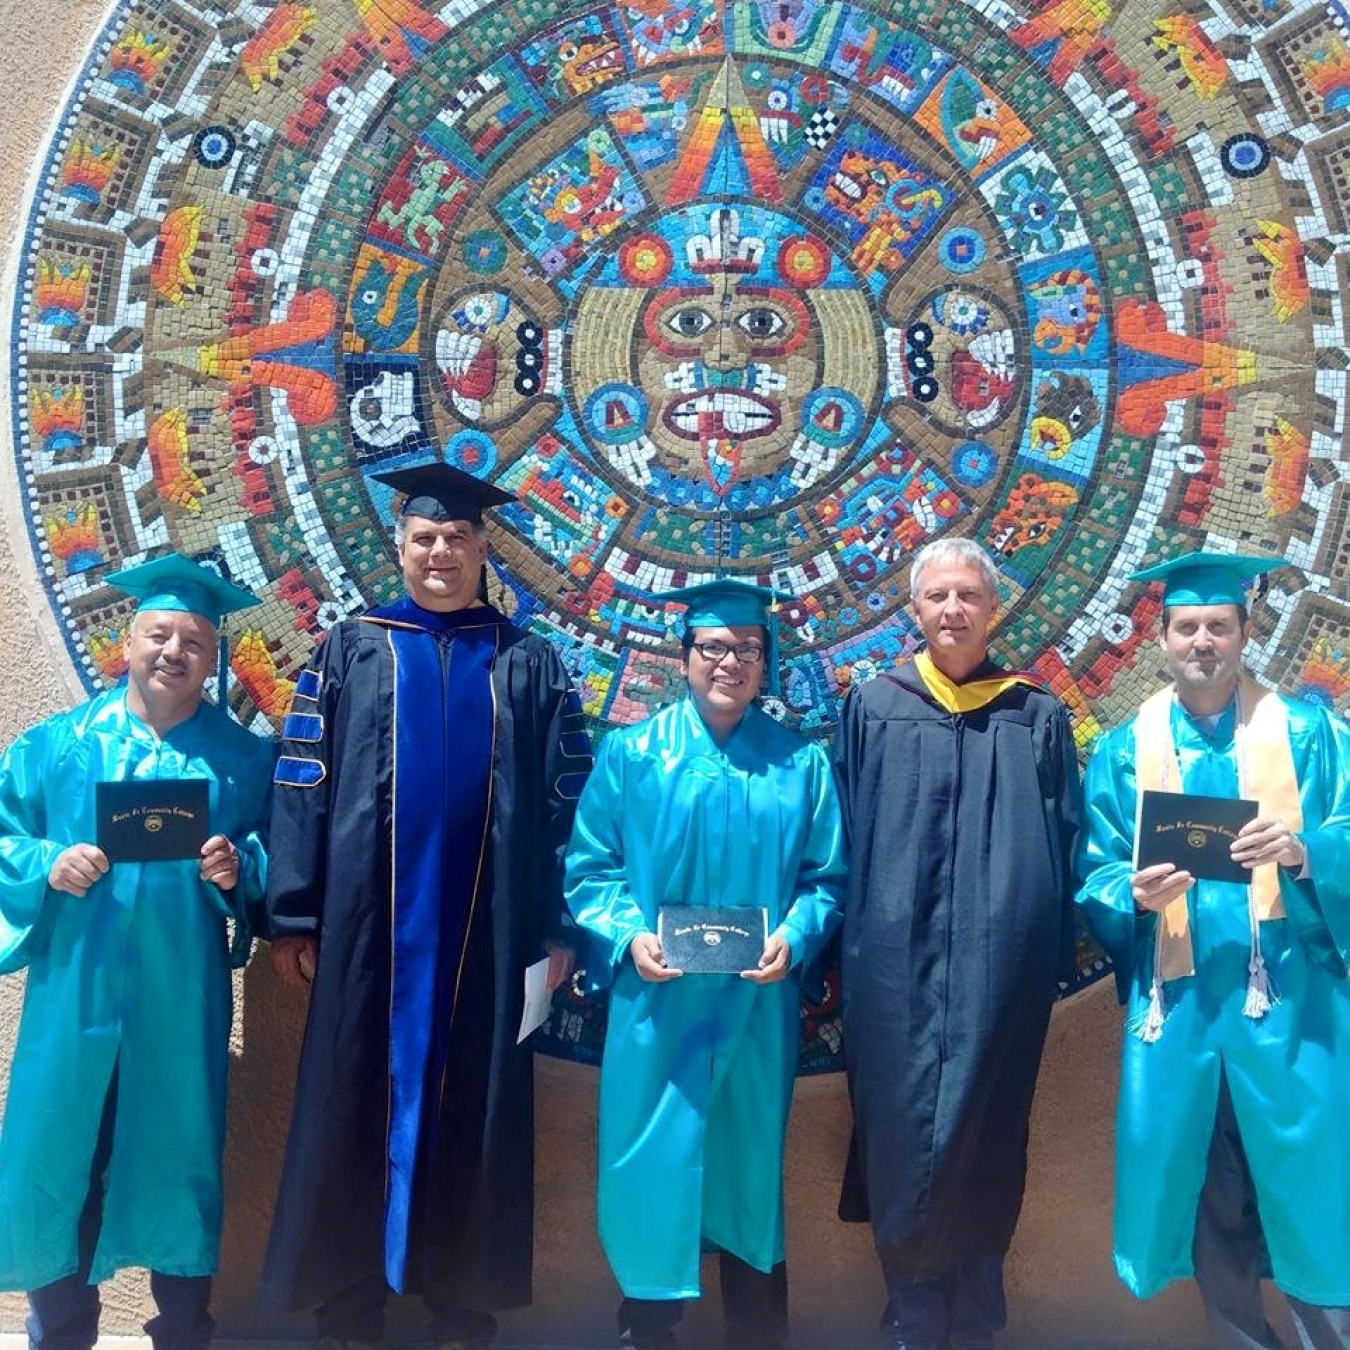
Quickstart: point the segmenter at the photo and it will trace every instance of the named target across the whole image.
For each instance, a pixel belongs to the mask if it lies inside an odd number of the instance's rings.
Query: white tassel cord
[[[1159,913],[1156,918],[1153,964],[1149,1003],[1146,1012],[1142,1018],[1137,1017],[1132,1021],[1131,1030],[1138,1038],[1146,1043],[1155,1043],[1160,1039],[1165,1019],[1163,981],[1161,977],[1162,957],[1162,917]]]
[[[1258,948],[1249,964],[1249,980],[1242,1014],[1251,1020],[1261,1020],[1280,999]]]
[[[1163,1004],[1163,989],[1161,980],[1155,978],[1152,985],[1149,1003],[1145,1016],[1137,1023],[1135,1034],[1146,1043],[1155,1043],[1160,1039],[1165,1021],[1165,1014]]]
[[[1244,1018],[1261,1021],[1280,998],[1266,966],[1261,948],[1260,921],[1257,906],[1255,875],[1254,870],[1247,886],[1247,901],[1249,924],[1249,977],[1243,1009]],[[1239,796],[1247,797],[1248,781],[1246,758],[1246,738],[1247,728],[1239,697],[1235,733],[1235,746],[1239,783]]]

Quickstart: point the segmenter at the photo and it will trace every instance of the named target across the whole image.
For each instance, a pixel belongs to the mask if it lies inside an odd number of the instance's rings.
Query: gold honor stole
[[[1044,692],[1047,686],[1037,677],[1020,671],[958,684],[952,681],[935,666],[927,651],[923,649],[912,660],[930,695],[949,713],[968,713],[984,707],[1005,692],[1018,686],[1029,687]]]
[[[1287,707],[1275,693],[1243,675],[1238,688],[1238,724],[1236,730],[1240,794],[1258,801],[1260,815],[1279,819],[1297,833],[1302,829],[1303,817],[1289,737]],[[1171,712],[1176,686],[1170,685],[1143,702],[1135,722],[1136,812],[1136,858],[1139,813],[1144,790],[1181,791],[1182,778],[1171,731]],[[1156,978],[1166,981],[1195,974],[1187,892],[1170,902],[1160,917]],[[1259,921],[1285,917],[1276,862],[1253,868],[1250,885],[1255,915]]]

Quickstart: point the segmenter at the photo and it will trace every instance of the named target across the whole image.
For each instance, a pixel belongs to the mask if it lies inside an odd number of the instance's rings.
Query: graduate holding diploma
[[[1288,1296],[1303,1347],[1350,1348],[1350,1155],[1345,1142],[1350,1096],[1350,732],[1334,713],[1266,690],[1243,672],[1241,658],[1249,634],[1246,586],[1284,561],[1194,552],[1135,575],[1165,583],[1161,645],[1173,683],[1146,700],[1133,720],[1101,739],[1088,768],[1078,901],[1113,960],[1127,1016],[1116,1146],[1115,1266],[1140,1299],[1194,1273],[1220,1350],[1276,1350],[1282,1344],[1263,1313],[1259,1281],[1268,1258],[1274,1280]],[[1239,828],[1228,852],[1247,880],[1210,880],[1168,861],[1140,867],[1135,862],[1136,811],[1144,794],[1158,790],[1255,802],[1255,815]]]
[[[621,1345],[660,1350],[673,1346],[683,1300],[700,1297],[700,1248],[718,1249],[729,1343],[777,1345],[786,1333],[786,1279],[782,1161],[799,1041],[799,969],[822,949],[839,922],[844,870],[841,820],[826,754],[754,706],[762,687],[776,689],[777,661],[772,591],[727,578],[656,597],[687,604],[683,646],[689,696],[640,724],[609,734],[579,805],[567,861],[566,894],[576,922],[590,934],[592,982],[613,985],[600,1087],[599,1223],[601,1242],[623,1293],[618,1319]],[[747,927],[744,907],[767,907],[767,940],[747,970],[725,974],[687,973],[669,963],[657,935],[659,911],[665,909],[668,930],[681,905],[741,910],[732,927]]]
[[[218,1258],[232,965],[247,957],[251,927],[260,920],[266,867],[261,834],[267,816],[273,749],[202,698],[203,684],[216,667],[217,629],[224,614],[256,603],[256,598],[182,556],[169,555],[105,578],[140,601],[125,640],[127,682],[22,734],[0,758],[0,971],[29,970],[0,1147],[0,1288],[29,1291],[28,1339],[35,1350],[88,1350],[98,1337],[100,1282],[122,1267],[148,1267],[159,1315],[145,1326],[156,1350],[202,1350],[213,1332],[206,1306]],[[96,801],[105,785],[144,785],[152,803],[173,805],[179,780],[206,786],[205,841],[190,855],[135,861],[97,846]],[[172,834],[169,814],[155,811],[151,834]],[[236,923],[233,952],[226,941],[226,917]]]

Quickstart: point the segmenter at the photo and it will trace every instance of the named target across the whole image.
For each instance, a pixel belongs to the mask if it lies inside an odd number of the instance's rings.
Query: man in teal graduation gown
[[[127,682],[22,734],[0,758],[0,971],[29,971],[0,1144],[0,1288],[30,1291],[29,1338],[34,1350],[88,1350],[98,1337],[98,1283],[123,1267],[148,1267],[159,1315],[146,1326],[156,1350],[201,1350],[213,1332],[206,1304],[218,1258],[232,965],[246,958],[265,883],[263,839],[273,750],[202,699],[203,684],[214,669],[221,615],[255,603],[255,598],[187,559],[171,554],[106,578],[140,601],[125,643]],[[96,783],[188,778],[209,783],[209,836],[196,859],[111,863],[96,842]],[[226,919],[236,924],[233,949],[227,941]]]
[[[766,610],[773,592],[725,579],[659,597],[687,604],[683,649],[690,695],[640,724],[609,734],[579,806],[567,861],[567,894],[573,917],[591,935],[594,983],[612,985],[600,1088],[599,1224],[601,1241],[625,1298],[618,1313],[622,1344],[656,1350],[673,1345],[683,1300],[700,1296],[699,1251],[710,1247],[721,1252],[721,1286],[730,1342],[777,1345],[787,1329],[782,1161],[798,1050],[800,969],[819,953],[839,923],[844,866],[841,820],[826,754],[754,706],[768,670],[771,689],[776,675],[775,619]],[[766,906],[769,935],[757,965],[737,975],[684,974],[667,963],[656,933],[660,906]]]
[[[1259,1279],[1267,1264],[1288,1300],[1303,1347],[1350,1347],[1350,981],[1350,734],[1342,720],[1324,708],[1281,696],[1244,675],[1240,658],[1249,632],[1246,584],[1283,561],[1197,552],[1137,573],[1136,579],[1164,579],[1162,649],[1173,683],[1148,699],[1133,719],[1101,740],[1088,767],[1079,902],[1115,963],[1119,990],[1128,1008],[1117,1131],[1116,1266],[1126,1285],[1141,1299],[1194,1272],[1220,1350],[1272,1350],[1282,1344],[1263,1313]],[[1256,801],[1258,815],[1240,829],[1229,851],[1251,876],[1248,884],[1203,879],[1166,862],[1137,870],[1135,859],[1137,798],[1149,789]]]

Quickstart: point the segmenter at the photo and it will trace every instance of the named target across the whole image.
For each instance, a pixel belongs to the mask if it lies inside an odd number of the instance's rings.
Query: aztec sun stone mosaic
[[[650,595],[724,570],[789,589],[781,715],[810,734],[827,734],[842,693],[912,652],[917,634],[905,607],[909,561],[924,542],[953,533],[982,541],[999,560],[1005,590],[995,654],[1041,674],[1071,706],[1080,745],[1122,717],[1157,680],[1156,602],[1125,575],[1166,548],[1267,548],[1292,560],[1257,607],[1251,662],[1261,678],[1343,709],[1349,696],[1345,280],[1350,270],[1350,52],[1341,5],[1281,0],[918,0],[639,0],[599,5],[540,0],[159,1],[116,5],[63,114],[26,231],[14,325],[13,422],[33,544],[72,653],[92,689],[118,677],[126,604],[101,582],[105,572],[168,545],[203,559],[266,597],[234,644],[231,708],[263,731],[285,710],[295,673],[333,622],[398,594],[388,495],[371,475],[436,454],[515,493],[494,531],[494,594],[508,611],[558,644],[597,727],[634,722],[679,690],[673,623]]]

